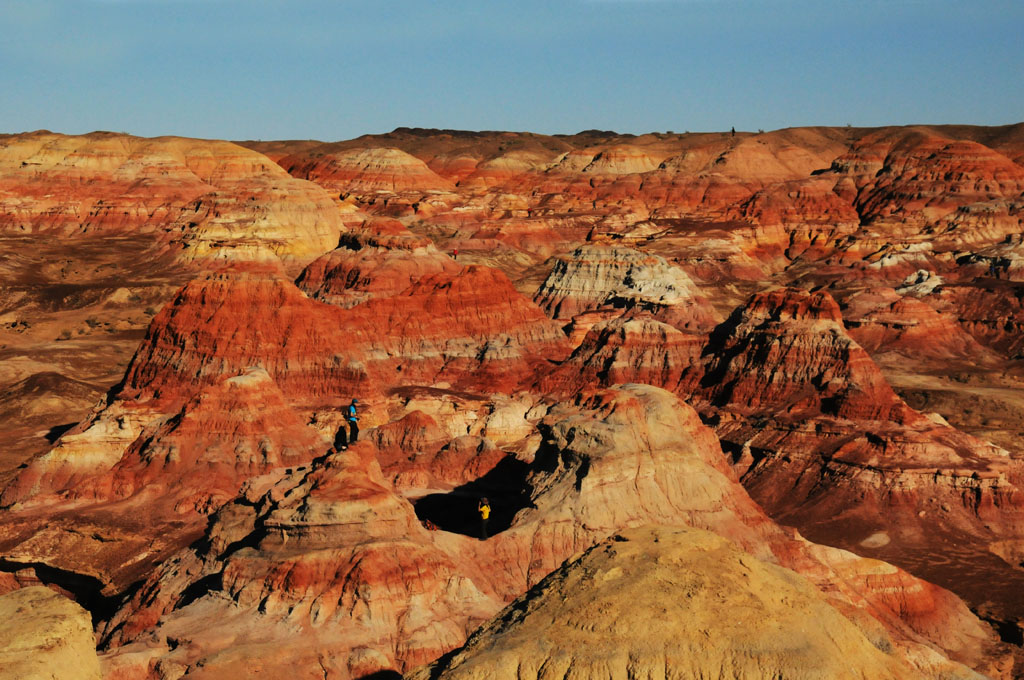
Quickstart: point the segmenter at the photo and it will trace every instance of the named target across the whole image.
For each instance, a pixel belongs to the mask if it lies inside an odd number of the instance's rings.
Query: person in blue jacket
[[[357,440],[359,432],[357,410],[358,399],[353,398],[347,409],[346,419],[348,422],[350,433],[349,442],[353,444]]]

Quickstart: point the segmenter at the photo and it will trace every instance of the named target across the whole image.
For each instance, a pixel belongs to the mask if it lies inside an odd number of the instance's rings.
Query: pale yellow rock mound
[[[444,663],[412,673],[412,679],[480,680],[599,680],[711,678],[864,679],[878,680],[922,677],[896,657],[874,646],[855,626],[824,601],[820,592],[795,572],[756,559],[716,534],[688,528],[645,527],[625,532],[597,546],[556,571],[472,636],[465,647]]]
[[[101,676],[90,616],[80,605],[44,587],[36,586],[14,591],[0,597],[0,680],[100,680]]]

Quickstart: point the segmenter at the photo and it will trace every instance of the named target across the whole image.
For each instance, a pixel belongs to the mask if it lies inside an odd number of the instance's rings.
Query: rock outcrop
[[[731,404],[730,410],[743,410],[749,413],[823,413],[853,420],[876,420],[902,422],[914,417],[892,390],[867,353],[846,334],[838,304],[825,292],[809,294],[799,290],[779,290],[754,296],[714,332],[710,347],[713,353],[701,382],[708,388],[710,400],[716,404]]]
[[[710,430],[700,424],[695,412],[661,389],[638,385],[593,394],[550,407],[541,427],[546,437],[540,448],[497,476],[479,478],[475,491],[439,489],[445,500],[410,494],[416,509],[387,482],[375,460],[380,454],[372,442],[362,442],[296,470],[268,487],[255,483],[216,514],[206,538],[163,564],[104,629],[105,662],[132,677],[145,677],[152,658],[190,677],[211,677],[249,667],[248,656],[258,656],[261,668],[289,669],[300,678],[328,672],[348,679],[391,668],[403,672],[460,645],[470,630],[573,556],[625,528],[657,523],[710,529],[739,543],[749,556],[796,568],[812,580],[819,594],[897,658],[924,674],[960,668],[949,656],[977,664],[984,658],[1000,658],[983,627],[952,594],[919,581],[891,566],[811,544],[780,529],[753,503],[732,475]],[[477,528],[464,522],[481,490],[495,501],[494,537],[484,542],[459,533],[476,534]],[[389,462],[392,470],[418,470],[430,461],[417,456]],[[510,509],[516,482],[524,484],[528,496]],[[272,640],[274,653],[259,652]]]
[[[397,148],[375,148],[371,149],[356,149],[320,155],[285,156],[277,162],[296,177],[301,177],[343,193],[371,194],[375,192],[392,193],[407,191],[423,191],[449,189],[453,188],[452,183],[434,172],[421,160]]]
[[[1020,195],[1024,188],[1024,168],[997,152],[973,141],[953,139],[929,130],[912,128],[876,132],[858,141],[849,152],[833,161],[832,170],[851,177],[858,189],[856,207],[863,220],[880,228],[907,230],[935,223],[961,207]],[[958,234],[960,238],[972,238],[967,234]]]
[[[39,132],[0,140],[0,184],[4,197],[0,203],[0,233],[50,232],[73,238],[146,231],[183,249],[182,256],[188,260],[224,257],[247,259],[266,257],[265,252],[303,264],[334,246],[343,227],[340,213],[324,190],[313,183],[296,180],[264,156],[228,142],[213,142],[170,137],[146,139],[110,133],[73,136]]]
[[[296,286],[273,271],[236,268],[191,283],[180,292],[176,300],[157,317],[127,373],[122,391],[123,397],[143,401],[180,394],[196,383],[237,373],[254,364],[268,371],[289,398],[300,404],[336,403],[355,394],[379,394],[396,384],[444,383],[466,387],[493,383],[494,389],[510,389],[533,374],[537,365],[567,353],[564,337],[555,325],[518,293],[503,274],[487,267],[446,267],[423,276],[402,274],[403,258],[386,258],[375,272],[408,277],[409,286],[393,285],[384,291],[398,294],[374,298],[347,310],[309,299]],[[334,269],[319,289],[348,291],[346,296],[361,296],[359,281],[344,278],[336,284],[331,276],[344,276],[345,267]],[[191,333],[197,326],[205,329],[201,336]]]
[[[462,649],[432,667],[411,675],[416,680],[459,678],[501,679],[670,677],[905,678],[940,677],[911,668],[890,653],[891,645],[885,638],[870,639],[824,600],[821,593],[796,573],[756,559],[713,533],[690,529],[644,528],[622,532],[559,568],[478,631]],[[982,677],[964,668],[956,671],[942,670],[941,677],[977,678]]]
[[[883,288],[863,291],[848,298],[843,314],[845,323],[852,338],[868,352],[877,355],[884,353],[898,353],[905,360],[922,362],[950,360],[965,360],[981,365],[998,363],[998,355],[982,345],[968,332],[953,314],[937,312],[924,298],[912,295],[901,295],[895,290]],[[907,288],[942,285],[926,276],[920,283],[912,283]]]
[[[328,419],[327,432],[309,429],[300,414],[335,412],[355,394],[374,402],[399,384],[511,392],[530,381],[541,367],[569,352],[564,337],[556,325],[517,291],[502,273],[481,266],[457,267],[422,277],[398,293],[346,309],[309,299],[275,267],[244,263],[190,282],[156,318],[119,387],[88,419],[64,435],[56,447],[25,466],[4,490],[0,501],[12,513],[12,521],[0,528],[0,542],[20,564],[43,563],[49,567],[87,573],[112,592],[124,588],[156,561],[196,539],[209,514],[234,497],[248,478],[279,475],[324,453],[340,422]],[[89,559],[61,552],[60,543],[70,535]],[[118,541],[117,559],[102,550],[103,542]]]
[[[970,585],[971,558],[949,561],[943,555],[962,548],[965,535],[972,536],[970,553],[988,566],[987,582],[1015,583],[1016,573],[986,559],[987,546],[1023,529],[1018,464],[1006,450],[953,429],[946,422],[926,417],[910,408],[895,394],[871,359],[845,332],[838,307],[827,294],[778,291],[757,297],[713,333],[704,376],[694,395],[711,405],[703,408],[727,448],[753,497],[779,520],[799,527],[813,539],[876,555],[951,586],[955,584],[978,605],[988,599]],[[970,346],[971,340],[953,330],[947,336]],[[1012,610],[1017,607],[1016,598],[1003,598]],[[956,353],[957,345],[951,342],[944,349]]]
[[[1007,451],[953,429],[943,420],[915,412],[895,393],[868,354],[846,332],[839,306],[827,293],[782,289],[754,296],[708,336],[682,332],[647,317],[596,323],[569,359],[539,382],[541,390],[566,394],[589,385],[636,381],[661,386],[688,398],[714,428],[751,494],[774,516],[807,532],[813,539],[885,558],[972,596],[972,602],[992,613],[992,598],[973,586],[983,564],[986,583],[1016,583],[1015,571],[989,556],[990,547],[1021,531],[1019,465]],[[913,317],[923,325],[913,354],[915,327],[903,320],[878,341],[868,312],[855,330],[879,349],[910,354],[916,360],[993,356],[957,325],[930,309]],[[871,308],[877,298],[864,294],[850,298],[853,309]],[[1000,595],[1005,617],[1018,606],[1016,596]],[[903,310],[924,304],[910,299],[892,309]],[[974,548],[964,549],[963,537],[969,535]],[[963,558],[947,559],[950,552],[964,553]]]
[[[438,250],[429,239],[414,236],[398,222],[375,222],[365,226],[364,234],[345,241],[342,247],[325,254],[306,267],[296,282],[297,286],[312,298],[338,306],[348,308],[371,299],[396,296],[426,276],[438,274],[456,275],[461,269],[457,262]]]
[[[647,316],[639,316],[632,318],[618,317],[597,323],[590,327],[571,356],[556,369],[541,380],[541,387],[547,391],[578,390],[588,385],[612,385],[626,383],[646,383],[674,391],[686,391],[684,386],[698,380],[703,370],[701,354],[706,343],[706,336],[681,331],[670,325]]]
[[[89,613],[71,600],[43,587],[35,586],[17,590],[0,596],[0,620],[14,625],[0,625],[0,678],[8,680],[101,680],[101,668],[97,657]]]
[[[582,246],[563,258],[556,259],[553,269],[534,297],[534,301],[554,319],[572,319],[584,313],[607,308],[629,311],[645,311],[678,327],[707,329],[714,323],[715,313],[688,275],[659,256],[646,255],[638,251],[620,247]]]
[[[0,136],[0,249],[5,253],[0,294],[0,343],[10,354],[0,359],[0,401],[29,405],[0,434],[4,481],[23,460],[48,448],[59,433],[85,418],[98,397],[118,381],[154,314],[197,272],[232,261],[283,262],[285,271],[296,272],[305,264],[335,247],[347,224],[346,208],[316,184],[295,179],[264,155],[228,142],[167,137],[147,139],[112,132],[73,136],[42,132]],[[23,379],[35,385],[29,396],[12,394]],[[36,387],[60,380],[63,387],[41,394]],[[84,391],[72,385],[86,385],[91,396],[74,397]],[[31,413],[45,414],[46,424],[33,419]]]
[[[135,677],[144,677],[156,643],[162,663],[192,678],[222,677],[249,667],[305,679],[326,673],[342,678],[358,678],[399,665],[423,664],[460,643],[471,629],[499,606],[493,595],[484,590],[431,541],[431,536],[419,523],[410,504],[396,495],[382,476],[371,446],[359,444],[298,471],[267,490],[249,487],[242,501],[224,508],[215,518],[205,547],[172,560],[143,586],[128,608],[112,619],[107,636],[124,644],[106,661],[126,674],[136,663]],[[159,622],[158,638],[153,641],[150,627]]]

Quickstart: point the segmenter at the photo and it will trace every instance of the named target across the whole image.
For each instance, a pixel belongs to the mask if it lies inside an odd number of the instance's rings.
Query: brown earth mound
[[[891,645],[885,637],[871,639],[822,599],[821,593],[795,572],[758,560],[717,535],[700,530],[644,527],[621,533],[568,562],[474,633],[465,646],[430,668],[411,674],[413,680],[477,679],[524,680],[571,677],[581,680],[644,677],[779,677],[809,679],[981,678],[967,668],[948,666],[929,673],[911,669],[891,653]]]

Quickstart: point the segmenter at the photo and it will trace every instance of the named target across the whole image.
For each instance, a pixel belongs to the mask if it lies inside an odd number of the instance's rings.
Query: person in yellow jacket
[[[485,540],[488,538],[487,531],[488,520],[491,512],[491,509],[489,501],[486,497],[483,497],[478,504],[478,509],[481,519],[481,540]]]

